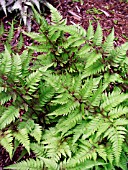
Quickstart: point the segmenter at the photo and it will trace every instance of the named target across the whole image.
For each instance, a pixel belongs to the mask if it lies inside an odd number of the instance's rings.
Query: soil
[[[121,2],[121,0],[80,0],[77,3],[78,0],[49,0],[49,1],[53,6],[57,8],[64,18],[67,18],[67,24],[78,24],[82,26],[86,29],[88,28],[89,22],[90,20],[94,26],[95,29],[98,21],[101,24],[105,38],[110,33],[113,27],[114,27],[115,31],[115,39],[114,43],[116,47],[128,41],[128,3],[124,2]],[[23,147],[19,146],[16,151],[12,160],[11,161],[8,154],[2,146],[0,146],[0,170],[4,169],[2,168],[4,167],[14,163],[18,160],[23,149]],[[8,15],[6,18],[1,12],[0,15],[0,19],[4,24],[4,26],[7,31],[9,30],[9,24],[8,24],[14,17],[14,15]],[[45,15],[46,19],[50,22],[50,13],[48,9],[45,10]],[[25,44],[30,46],[31,42],[29,39],[25,38]],[[32,31],[37,31],[37,26],[34,22],[32,29]],[[29,156],[25,154],[22,160],[29,157],[34,157],[33,153]],[[3,49],[3,44],[0,43],[0,51],[4,50]],[[5,34],[4,36],[1,42],[5,42],[6,36]]]

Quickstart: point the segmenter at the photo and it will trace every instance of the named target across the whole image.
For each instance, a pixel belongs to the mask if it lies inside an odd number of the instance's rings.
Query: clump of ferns
[[[2,114],[0,118],[1,129],[9,127],[11,123],[20,122],[17,126],[18,132],[4,131],[5,137],[0,141],[12,157],[13,148],[12,143],[13,139],[17,141],[24,146],[28,153],[32,150],[36,155],[36,159],[31,159],[6,167],[10,169],[34,169],[36,168],[40,170],[45,169],[85,169],[113,169],[120,168],[123,170],[127,170],[127,141],[128,119],[127,115],[128,111],[128,102],[127,79],[128,61],[126,53],[128,49],[128,44],[127,42],[120,46],[115,48],[113,44],[114,38],[114,28],[103,43],[103,38],[102,29],[99,23],[95,32],[90,22],[87,32],[80,25],[66,25],[66,22],[55,8],[48,4],[51,11],[52,24],[50,24],[34,10],[35,16],[40,25],[39,33],[32,32],[28,33],[24,32],[22,33],[39,42],[37,46],[33,45],[28,47],[28,49],[24,51],[22,55],[15,55],[11,58],[7,49],[5,50],[4,59],[1,55],[1,73],[11,79],[6,80],[0,79],[1,83],[2,105]],[[3,84],[9,83],[12,79],[15,84],[15,91],[13,86],[5,91]],[[5,109],[2,104],[9,100],[13,96],[13,105]],[[18,121],[20,109],[22,109],[26,112],[22,115],[22,122]],[[37,56],[36,60],[32,60],[33,56],[31,54],[36,51],[42,53]],[[10,93],[13,88],[13,95]],[[32,62],[32,66],[29,66],[30,62]],[[9,71],[12,74],[8,75]]]

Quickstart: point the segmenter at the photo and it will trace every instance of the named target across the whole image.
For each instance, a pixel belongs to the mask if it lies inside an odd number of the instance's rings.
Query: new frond
[[[103,36],[102,33],[102,29],[99,23],[98,23],[96,31],[94,35],[93,42],[96,46],[100,46],[102,44],[102,40]]]

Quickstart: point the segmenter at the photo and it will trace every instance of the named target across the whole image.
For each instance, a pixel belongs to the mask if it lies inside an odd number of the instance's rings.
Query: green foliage
[[[119,47],[114,48],[113,44],[114,38],[114,29],[103,43],[103,36],[100,24],[98,22],[96,32],[90,22],[87,32],[80,25],[68,26],[58,11],[49,4],[52,15],[52,24],[47,24],[49,23],[34,10],[35,16],[39,15],[38,22],[41,24],[39,33],[28,33],[24,31],[23,33],[39,43],[35,47],[34,43],[20,55],[10,53],[6,47],[4,52],[0,56],[0,94],[1,98],[0,113],[0,144],[8,151],[11,158],[13,157],[14,146],[14,142],[18,141],[26,149],[28,153],[34,152],[37,158],[19,162],[13,165],[6,167],[6,169],[40,169],[57,170],[61,169],[70,170],[76,169],[80,170],[91,169],[104,169],[109,170],[118,169],[127,170],[128,152],[127,145],[128,147],[128,88],[127,90],[128,83],[127,79],[128,75],[128,63],[126,53],[128,49],[128,42]],[[36,58],[33,55],[34,51],[41,52]]]
[[[8,49],[9,53],[15,52],[19,52],[22,49],[24,40],[23,39],[22,31],[19,25],[18,29],[16,24],[18,23],[14,20],[11,20],[13,21],[8,23],[9,30],[6,30],[4,27],[3,21],[2,23],[1,21],[0,28],[0,38],[1,48],[2,46],[1,51],[5,50],[4,49],[4,45],[5,47],[5,44]]]

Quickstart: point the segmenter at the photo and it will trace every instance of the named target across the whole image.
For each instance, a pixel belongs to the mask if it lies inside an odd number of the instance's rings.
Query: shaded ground
[[[128,41],[128,3],[122,2],[121,2],[118,0],[83,0],[84,4],[83,2],[82,6],[80,2],[76,2],[72,3],[72,0],[60,0],[60,2],[57,7],[57,8],[66,19],[67,17],[68,23],[69,24],[79,24],[83,26],[86,30],[88,27],[89,21],[90,19],[95,27],[97,23],[97,21],[99,21],[103,29],[104,35],[106,36],[114,26],[115,32],[115,45],[119,45],[121,43]]]
[[[84,3],[82,4],[79,2],[73,2],[73,0],[53,0],[49,0],[60,12],[63,16],[63,17],[68,19],[67,20],[68,24],[79,24],[83,26],[86,30],[88,27],[89,21],[90,19],[95,27],[96,27],[97,23],[97,21],[99,21],[103,29],[104,36],[107,36],[110,32],[113,27],[114,27],[115,31],[115,46],[117,46],[127,41],[128,41],[128,3],[121,2],[118,0],[83,0]],[[9,157],[8,153],[4,150],[2,146],[0,146],[0,170],[2,170],[2,167],[4,167],[11,164],[16,162],[21,154],[22,148],[23,147],[19,147],[16,152],[12,160],[9,159]],[[9,16],[6,18],[2,18],[1,16],[1,20],[4,22],[4,26],[7,31],[8,31],[10,26],[9,27],[8,21],[11,21],[13,17],[10,18]],[[1,39],[0,47],[0,51],[2,51],[4,42],[7,37],[6,33]],[[46,16],[47,20],[50,20],[50,15],[48,9],[46,11]],[[25,45],[30,45],[31,41],[29,39],[25,38]],[[33,23],[32,31],[33,31],[37,29],[37,25]],[[29,155],[25,155],[26,158]],[[15,33],[14,40],[16,35]],[[33,155],[30,156],[33,157]]]

